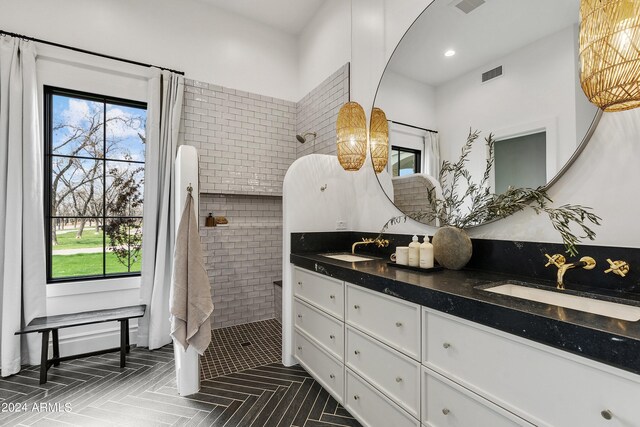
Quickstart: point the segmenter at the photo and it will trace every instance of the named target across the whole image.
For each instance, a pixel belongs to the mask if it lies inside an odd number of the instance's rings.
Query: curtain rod
[[[0,30],[0,35],[5,35],[48,45],[73,51],[91,55],[109,59],[145,67],[153,67],[172,72],[177,74],[184,75],[184,72],[154,65],[108,55],[87,50],[75,47],[57,43],[39,39],[15,33]]]
[[[388,120],[392,123],[417,129],[422,130],[433,133],[438,133],[438,131],[436,131],[429,129],[420,127],[413,125],[408,124],[392,120]]]

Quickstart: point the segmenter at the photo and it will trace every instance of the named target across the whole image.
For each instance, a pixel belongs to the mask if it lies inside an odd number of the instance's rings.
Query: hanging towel
[[[211,327],[209,319],[214,309],[211,296],[210,283],[205,269],[194,208],[192,195],[188,193],[184,208],[177,232],[173,262],[172,291],[170,303],[171,323],[171,336],[182,345],[185,352],[190,344],[201,356],[211,342]]]

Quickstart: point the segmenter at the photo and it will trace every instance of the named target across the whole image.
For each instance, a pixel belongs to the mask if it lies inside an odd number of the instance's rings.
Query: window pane
[[[117,105],[107,104],[106,109],[106,144],[107,158],[117,160],[130,160],[143,162],[145,158],[145,140],[146,110],[142,109]]]
[[[143,198],[144,182],[143,184],[144,172],[144,164],[121,162],[106,162],[107,170],[106,215],[110,217],[127,216],[142,216]]]
[[[51,220],[52,258],[52,278],[56,279],[79,276],[103,275],[103,232],[99,218],[57,218]]]
[[[98,158],[103,157],[104,146],[103,141],[103,128],[104,118],[103,103],[59,95],[52,95],[52,109],[51,113],[52,127],[51,131],[52,141],[51,154]]]
[[[99,160],[93,160],[52,156],[51,195],[51,212],[52,216],[78,216],[83,217],[103,215],[103,162]]]
[[[141,268],[142,225],[141,219],[123,218],[107,219],[107,225],[105,229],[107,249],[106,264],[106,274],[120,273],[140,272]]]
[[[395,176],[399,176],[399,151],[393,149],[392,154],[392,176],[397,177]]]
[[[399,175],[402,176],[409,175],[415,173],[416,157],[415,153],[405,152],[400,152],[399,170]]]

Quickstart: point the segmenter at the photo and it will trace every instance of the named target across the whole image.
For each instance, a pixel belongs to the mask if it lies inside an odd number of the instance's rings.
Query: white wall
[[[312,19],[306,26],[297,41],[299,85],[296,102],[301,99],[320,84],[337,69],[351,60],[351,6],[349,1],[339,0],[327,0]]]
[[[437,121],[443,159],[457,160],[470,128],[482,131],[484,137],[490,132],[501,135],[534,131],[546,125],[548,158],[547,166],[549,178],[570,158],[578,143],[576,133],[575,48],[574,27],[567,28],[531,44],[507,56],[494,61],[436,88]],[[474,176],[482,176],[486,159],[485,150],[473,150],[471,157],[470,168]],[[503,75],[488,82],[481,83],[480,74],[499,65],[503,66]]]
[[[397,73],[387,70],[384,75],[375,98],[375,105],[383,110],[389,120],[429,129],[438,129],[436,117],[435,91],[433,87],[409,78]]]
[[[195,0],[108,0],[60,0],[54,1],[32,0],[0,0],[0,29],[138,61],[181,70],[190,78],[232,88],[293,101],[298,101],[297,45],[295,37],[275,29],[240,17]],[[347,61],[342,61],[330,70],[333,71]]]

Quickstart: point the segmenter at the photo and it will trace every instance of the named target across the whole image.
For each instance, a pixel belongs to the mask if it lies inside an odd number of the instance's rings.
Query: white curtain
[[[441,162],[438,133],[434,132],[428,132],[425,136],[425,173],[437,179],[440,172]]]
[[[43,154],[39,126],[35,49],[33,43],[4,36],[0,38],[0,311],[0,368],[2,377],[18,373],[22,363],[39,365],[40,346],[38,336],[16,337],[15,332],[34,318],[45,315],[46,303],[45,242],[43,208]]]
[[[184,90],[184,77],[173,73],[152,69],[153,74],[149,81],[149,98],[147,116],[147,134],[146,145],[142,259],[141,286],[141,303],[147,304],[146,315],[139,321],[138,338],[138,345],[152,349],[158,348],[171,342],[170,329],[169,295],[171,279],[172,258],[174,246],[174,166],[178,143],[178,137]]]

